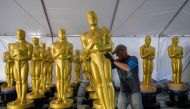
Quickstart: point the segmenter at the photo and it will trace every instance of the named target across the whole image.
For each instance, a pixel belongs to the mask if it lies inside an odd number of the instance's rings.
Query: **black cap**
[[[113,54],[117,53],[121,50],[127,50],[127,47],[125,45],[121,44],[117,45],[113,53]]]

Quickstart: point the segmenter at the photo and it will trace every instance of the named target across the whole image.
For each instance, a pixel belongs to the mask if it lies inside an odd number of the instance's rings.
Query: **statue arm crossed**
[[[141,48],[140,46],[140,54],[143,60],[144,59],[145,59],[150,56],[148,55],[151,55],[151,52],[147,52],[145,53],[143,45]]]

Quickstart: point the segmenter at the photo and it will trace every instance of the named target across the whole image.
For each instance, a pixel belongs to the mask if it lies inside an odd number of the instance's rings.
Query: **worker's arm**
[[[130,70],[130,67],[126,64],[116,61],[114,61],[114,64],[119,68],[127,72],[131,71]]]
[[[130,72],[137,67],[138,67],[138,62],[136,58],[132,59],[134,58],[130,59],[127,63],[127,64],[116,61],[114,61],[115,66],[127,72]]]

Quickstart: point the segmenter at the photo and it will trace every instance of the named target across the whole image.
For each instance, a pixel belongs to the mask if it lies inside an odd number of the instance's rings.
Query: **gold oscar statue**
[[[32,81],[31,84],[32,82],[32,92],[27,95],[27,98],[30,99],[36,99],[44,97],[44,94],[39,91],[40,81],[41,64],[42,59],[42,55],[41,48],[39,44],[39,38],[35,37],[32,38],[33,46],[33,50],[31,62],[30,69],[30,73]]]
[[[27,108],[33,106],[33,105],[32,101],[26,99],[26,95],[28,88],[28,75],[29,65],[28,61],[32,58],[32,52],[33,48],[32,44],[28,43],[25,39],[25,31],[21,29],[19,29],[16,31],[17,39],[18,37],[18,42],[11,44],[10,51],[11,59],[15,60],[14,61],[14,77],[16,82],[16,86],[17,98],[16,100],[7,104],[7,108],[10,109],[20,109]]]
[[[71,75],[72,63],[73,49],[73,45],[67,41],[66,34],[65,30],[64,29],[60,29],[58,32],[58,37],[59,37],[58,41],[54,42],[51,47],[53,59],[55,60],[55,65],[56,81],[57,95],[57,99],[54,100],[50,102],[50,108],[68,108],[72,106],[73,102],[73,100],[68,98],[69,88],[70,81]]]
[[[99,100],[95,100],[93,103],[93,107],[97,109],[113,109],[115,108],[114,103],[114,89],[113,84],[111,78],[111,65],[109,60],[105,58],[104,54],[107,47],[106,46],[104,43],[103,36],[104,38],[104,29],[98,27],[98,19],[94,11],[89,11],[87,15],[87,17],[89,25],[89,30],[81,35],[81,39],[83,47],[83,50],[84,58],[86,54],[86,57],[90,57],[91,76],[93,79],[93,80],[95,87],[96,93],[98,96]]]
[[[170,83],[169,85],[169,89],[176,90],[187,90],[187,87],[186,86],[182,84],[181,79],[181,75],[183,67],[182,59],[183,57],[183,47],[182,47],[178,45],[179,39],[179,37],[178,36],[174,36],[172,39],[172,43],[168,48],[168,54],[171,59],[171,61],[173,74],[172,78],[173,76],[173,83]]]
[[[76,80],[75,78],[75,83],[79,83],[80,81],[80,73],[81,65],[80,54],[80,50],[75,50],[75,55],[73,57],[74,66],[75,74]]]
[[[48,60],[47,74],[47,87],[49,90],[51,86],[52,88],[52,77],[53,63],[53,58],[51,52],[51,48],[49,47],[47,47],[48,53],[48,58],[49,62]]]
[[[103,51],[105,52],[103,53],[108,53],[112,54],[113,49],[114,47],[112,46],[114,46],[112,41],[111,40],[111,35],[107,27],[102,27],[103,34],[102,38],[103,36],[102,41],[103,39],[103,43],[105,47]],[[91,92],[89,98],[92,99],[98,99],[97,96],[96,92],[93,92],[92,94]],[[111,72],[111,70],[111,69],[109,65],[111,63],[105,63],[109,66],[104,66],[109,68],[105,68],[106,70],[110,69],[110,71],[107,72]],[[109,75],[106,77],[109,77],[108,80],[112,80],[111,79],[112,76],[110,75],[112,73],[108,73]],[[106,57],[105,59],[106,61],[104,62],[109,62],[109,59],[108,61]],[[93,88],[94,86],[93,85],[93,81],[92,84]]]
[[[46,49],[46,45],[47,44],[43,43],[42,43],[41,47],[42,45],[41,50],[42,55],[41,68],[41,72],[40,77],[41,81],[40,86],[41,91],[45,93],[47,90],[46,86],[47,80],[47,76],[48,62],[49,61],[48,56],[48,51]]]
[[[5,69],[6,76],[7,82],[7,87],[1,87],[1,90],[4,90],[15,89],[14,85],[13,87],[14,79],[13,75],[14,67],[14,60],[11,59],[10,54],[10,50],[9,52],[11,45],[12,44],[8,44],[8,46],[9,50],[3,53],[3,57],[5,64],[6,62]]]
[[[145,38],[145,43],[144,45],[140,47],[140,55],[143,60],[143,84],[141,84],[141,88],[140,86],[142,92],[156,92],[156,87],[152,84],[151,83],[151,77],[153,70],[154,65],[153,61],[155,57],[155,48],[150,45],[151,43],[151,38],[148,34]]]

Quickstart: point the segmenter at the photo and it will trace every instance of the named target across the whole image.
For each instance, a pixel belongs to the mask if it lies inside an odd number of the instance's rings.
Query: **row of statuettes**
[[[90,97],[98,99],[93,102],[93,107],[99,109],[115,109],[115,104],[114,102],[115,96],[113,84],[111,78],[111,68],[110,61],[104,57],[104,53],[111,53],[113,48],[113,43],[112,43],[109,30],[105,27],[101,28],[98,27],[98,19],[94,11],[89,11],[87,15],[89,26],[89,30],[81,35],[81,41],[83,46],[83,50],[82,54],[77,50],[74,56],[73,53],[73,45],[67,41],[65,29],[59,29],[58,34],[59,39],[46,49],[46,44],[42,42],[42,46],[39,45],[39,39],[35,37],[32,39],[33,45],[29,43],[25,40],[25,31],[21,29],[16,30],[16,35],[18,40],[16,43],[12,43],[8,45],[9,50],[4,53],[4,60],[6,63],[6,72],[8,87],[13,87],[14,89],[13,83],[14,79],[16,81],[16,85],[17,99],[14,101],[7,104],[7,109],[20,109],[32,106],[33,102],[31,100],[36,99],[43,97],[45,92],[51,87],[52,83],[52,77],[53,61],[55,64],[56,88],[57,90],[56,99],[50,102],[50,108],[67,108],[72,106],[73,101],[70,97],[72,96],[72,86],[70,82],[71,76],[72,62],[75,62],[76,82],[79,82],[81,64],[82,62],[82,70],[84,74],[89,76],[90,86],[86,87],[86,91],[91,91]],[[151,75],[153,68],[153,60],[155,56],[155,48],[150,45],[151,41],[151,37],[147,36],[145,39],[145,43],[140,49],[140,53],[143,60],[143,73],[144,71],[143,80],[144,85],[140,88],[148,92],[147,87],[154,87],[150,82]],[[183,48],[178,45],[178,37],[173,37],[171,47],[170,45],[168,49],[170,57],[172,61],[173,75],[173,80],[174,84],[180,84],[181,82],[182,63],[181,59],[183,58]],[[32,92],[27,94],[28,78],[28,73],[29,71],[32,81]],[[32,62],[29,69],[29,59]],[[86,80],[89,78],[85,78],[82,80]]]

